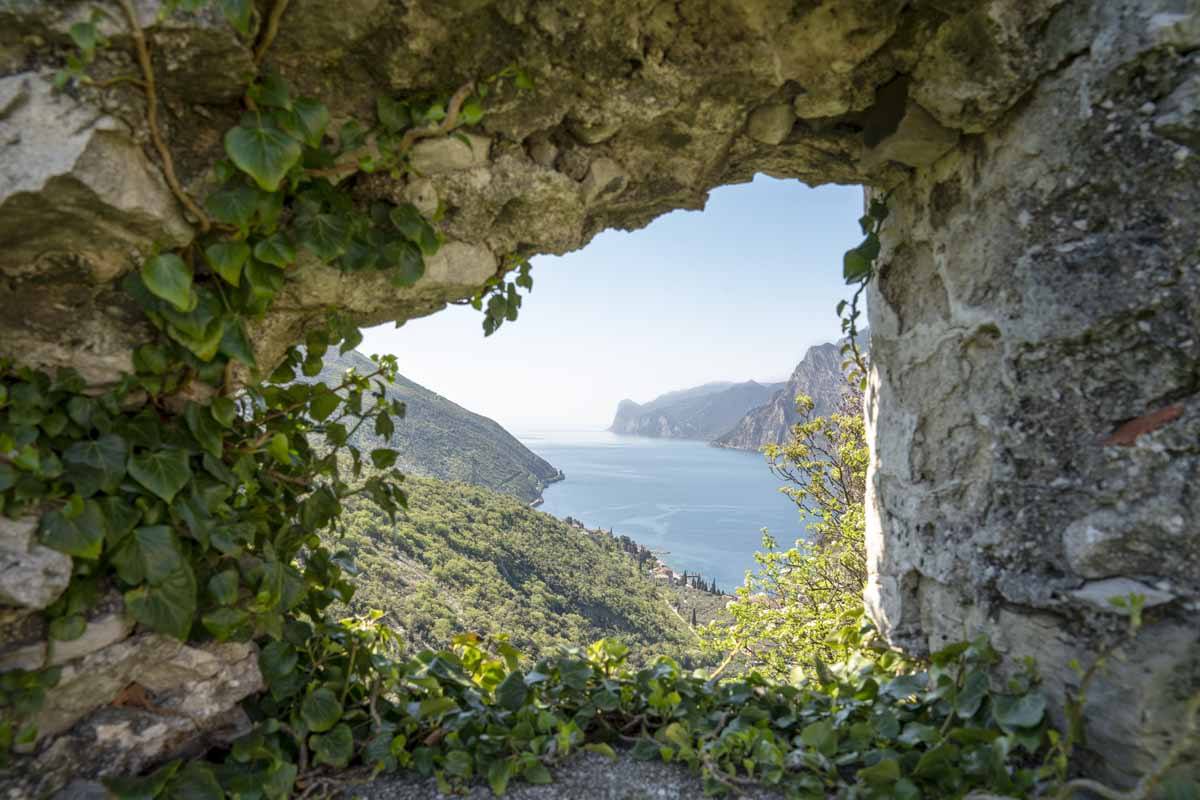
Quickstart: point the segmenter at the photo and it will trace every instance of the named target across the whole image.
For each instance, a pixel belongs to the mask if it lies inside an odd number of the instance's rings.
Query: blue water
[[[541,510],[562,518],[570,515],[592,528],[609,528],[659,552],[662,560],[676,571],[700,572],[708,578],[715,576],[720,587],[728,591],[742,584],[746,570],[754,568],[753,553],[761,547],[761,529],[767,527],[780,544],[788,545],[802,533],[802,522],[794,503],[778,491],[781,481],[771,474],[761,454],[715,448],[701,442],[622,436],[599,430],[520,431],[516,435],[525,445],[565,473],[567,478],[546,488]]]

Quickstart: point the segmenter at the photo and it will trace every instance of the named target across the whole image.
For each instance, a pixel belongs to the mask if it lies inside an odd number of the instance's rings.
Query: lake
[[[547,487],[540,510],[561,518],[571,516],[592,528],[613,529],[656,551],[667,551],[659,557],[675,571],[701,572],[706,577],[716,577],[719,586],[728,591],[742,584],[746,570],[755,567],[753,555],[761,546],[761,529],[766,527],[781,545],[790,545],[802,531],[801,517],[792,501],[778,491],[782,481],[771,474],[761,454],[715,448],[703,442],[622,436],[599,430],[530,430],[514,434],[529,448],[563,471],[567,479]]]

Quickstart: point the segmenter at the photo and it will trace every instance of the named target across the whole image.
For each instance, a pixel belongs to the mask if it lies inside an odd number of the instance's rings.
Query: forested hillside
[[[702,622],[711,617],[713,596],[693,590],[670,589],[655,581],[608,536],[590,533],[535,510],[510,497],[463,484],[414,477],[406,482],[410,509],[392,524],[379,509],[365,502],[353,503],[341,520],[344,533],[332,546],[349,548],[361,573],[355,579],[357,590],[352,603],[355,610],[378,609],[386,612],[385,622],[399,628],[414,646],[444,646],[459,632],[507,633],[521,651],[534,655],[551,651],[557,646],[585,644],[602,637],[620,637],[640,657],[665,653],[695,665],[696,640],[683,617],[691,618],[687,594],[696,594]]]
[[[461,481],[508,494],[528,502],[538,499],[545,486],[561,478],[559,470],[528,449],[496,422],[466,409],[399,375],[388,389],[388,398],[405,402],[407,411],[387,443],[365,427],[355,435],[364,448],[388,446],[400,452],[397,464],[405,472],[447,480]],[[371,360],[354,350],[340,356],[332,347],[325,357],[323,369],[315,379],[336,387],[347,369],[354,367],[362,375],[375,370]]]

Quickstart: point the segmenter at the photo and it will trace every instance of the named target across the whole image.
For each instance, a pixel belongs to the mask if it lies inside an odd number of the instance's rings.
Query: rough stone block
[[[72,567],[71,557],[36,542],[37,518],[26,518],[15,520],[0,516],[0,605],[31,611],[44,609],[56,600],[69,584]]]
[[[753,111],[750,115],[747,123],[747,136],[759,142],[771,145],[777,145],[784,141],[790,133],[796,118],[796,114],[790,104],[780,103],[761,106]]]
[[[412,168],[420,175],[431,175],[465,170],[483,166],[488,163],[491,144],[491,140],[487,137],[470,134],[465,134],[466,141],[457,137],[433,138],[418,141],[411,150],[410,161]]]

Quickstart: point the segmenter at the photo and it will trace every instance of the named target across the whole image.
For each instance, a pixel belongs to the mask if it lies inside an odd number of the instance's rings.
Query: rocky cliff
[[[713,383],[665,394],[643,405],[628,399],[621,401],[609,430],[616,433],[661,438],[679,438],[709,441],[728,429],[749,410],[767,401],[781,388],[781,384],[761,384],[754,381],[741,383]]]
[[[529,502],[538,499],[546,486],[561,477],[559,470],[531,451],[495,421],[470,411],[400,375],[387,391],[388,397],[405,403],[406,412],[402,423],[397,425],[391,438],[386,442],[366,428],[356,434],[365,448],[389,446],[399,451],[398,466],[405,471],[449,481],[460,481],[514,496]],[[359,374],[368,374],[374,367],[369,359],[353,350],[340,356],[332,349],[317,380],[336,386],[345,370],[354,367]]]
[[[712,442],[715,446],[747,450],[757,450],[768,444],[781,444],[787,440],[791,426],[798,420],[795,405],[796,395],[805,394],[813,398],[815,416],[824,416],[836,409],[845,387],[845,380],[841,365],[843,358],[838,345],[829,342],[810,348],[794,370],[787,383],[773,394],[767,402],[752,409]]]

